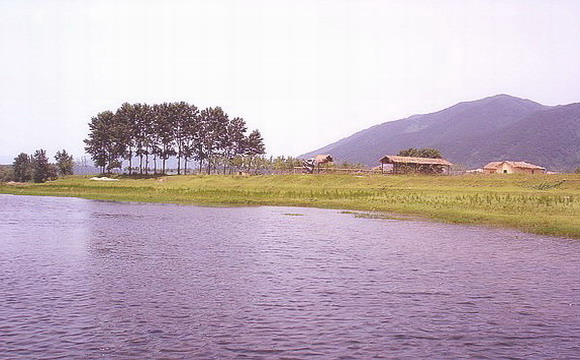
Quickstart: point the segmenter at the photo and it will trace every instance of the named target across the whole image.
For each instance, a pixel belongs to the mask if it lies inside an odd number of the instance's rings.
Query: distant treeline
[[[58,151],[55,156],[56,163],[50,163],[45,150],[40,149],[31,155],[25,153],[21,153],[15,158],[11,166],[4,166],[0,167],[0,181],[8,181],[27,182],[31,181],[41,183],[50,180],[55,179],[59,176],[72,175],[74,162],[73,156],[68,154],[66,150]]]
[[[243,118],[235,117],[231,119],[220,107],[210,107],[200,111],[196,106],[185,102],[174,102],[150,105],[138,103],[134,104],[124,103],[115,112],[109,111],[101,112],[91,119],[89,136],[84,141],[86,145],[85,150],[103,173],[122,168],[124,159],[129,163],[127,169],[130,174],[136,172],[147,174],[152,167],[154,173],[166,173],[166,160],[173,156],[177,157],[177,174],[187,173],[187,165],[190,160],[198,161],[200,172],[204,166],[208,174],[222,166],[225,173],[227,168],[251,168],[259,157],[265,153],[265,149],[262,137],[258,130],[254,130],[247,135],[247,127]],[[157,168],[157,162],[161,160],[161,169]],[[139,160],[133,167],[133,159]]]

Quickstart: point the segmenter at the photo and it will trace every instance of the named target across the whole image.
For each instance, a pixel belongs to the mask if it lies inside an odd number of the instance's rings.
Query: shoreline
[[[556,175],[497,175],[430,176],[330,175],[269,175],[247,176],[213,175],[177,175],[142,178],[125,176],[118,176],[119,181],[105,182],[90,181],[88,176],[72,176],[42,184],[14,184],[0,183],[0,194],[74,197],[98,200],[147,202],[208,206],[279,206],[320,208],[383,213],[388,215],[411,216],[447,223],[511,228],[530,233],[580,239],[580,174],[560,174]]]

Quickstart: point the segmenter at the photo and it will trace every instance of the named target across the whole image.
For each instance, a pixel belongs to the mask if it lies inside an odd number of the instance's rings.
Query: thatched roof
[[[382,158],[379,161],[384,164],[408,164],[431,165],[435,165],[452,166],[453,164],[444,159],[431,158],[411,157],[399,156],[391,155],[387,155]]]
[[[490,162],[484,166],[484,169],[490,170],[494,170],[498,168],[503,162]]]
[[[525,169],[538,170],[545,170],[545,168],[532,164],[522,161],[502,161],[500,162],[491,162],[484,166],[484,169],[489,170],[495,170],[501,166],[502,164],[506,163],[512,167],[515,168]]]
[[[323,164],[327,163],[332,162],[334,161],[331,155],[329,154],[319,154],[321,155],[316,155],[314,158],[317,164]]]

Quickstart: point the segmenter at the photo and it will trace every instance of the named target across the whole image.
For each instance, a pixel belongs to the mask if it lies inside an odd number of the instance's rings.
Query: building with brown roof
[[[498,173],[505,174],[520,173],[529,174],[536,174],[545,173],[546,169],[542,167],[525,162],[521,161],[503,161],[501,162],[491,162],[484,166],[484,174],[491,174]]]
[[[380,163],[384,173],[384,168],[385,164],[392,164],[392,171],[394,174],[415,173],[426,173],[435,174],[450,173],[450,168],[453,164],[444,159],[432,158],[410,157],[390,155],[386,155],[378,161],[382,162]]]
[[[334,161],[333,157],[329,154],[319,154],[321,155],[316,155],[314,158],[315,163],[318,165],[320,165],[333,162]]]
[[[307,160],[303,160],[303,169],[305,173],[310,173],[310,174],[314,173],[315,168],[316,169],[320,172],[320,166],[326,164],[334,162],[334,160],[330,154],[319,154],[321,155],[317,155],[313,158]]]

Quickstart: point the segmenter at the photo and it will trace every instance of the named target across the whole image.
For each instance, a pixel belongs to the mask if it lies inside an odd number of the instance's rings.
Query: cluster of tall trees
[[[73,167],[74,163],[72,155],[69,155],[66,150],[58,151],[55,157],[56,163],[50,163],[45,150],[40,149],[31,155],[24,153],[19,154],[14,160],[12,166],[12,177],[15,181],[22,182],[32,181],[37,183],[41,183],[50,179],[54,179],[61,175],[73,175]]]
[[[115,112],[109,111],[101,112],[91,119],[89,136],[85,141],[85,149],[103,173],[122,168],[124,159],[128,162],[128,170],[130,174],[137,171],[141,174],[147,174],[152,167],[153,172],[166,173],[167,160],[174,156],[177,160],[177,174],[186,173],[189,161],[197,161],[200,171],[204,168],[209,174],[221,165],[224,172],[238,163],[252,165],[252,159],[264,155],[265,149],[262,137],[258,130],[254,130],[248,134],[245,120],[239,117],[230,118],[220,107],[211,107],[201,110],[194,105],[184,102],[175,102],[151,105],[139,103],[134,104],[124,103]],[[162,168],[157,168],[159,161]]]
[[[399,151],[398,156],[416,157],[425,158],[439,158],[439,159],[443,157],[441,153],[438,149],[430,148],[422,148],[420,149],[411,147],[411,148],[406,149]]]

